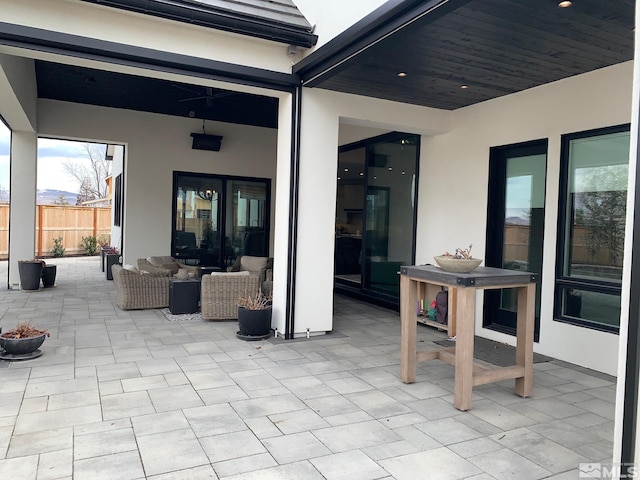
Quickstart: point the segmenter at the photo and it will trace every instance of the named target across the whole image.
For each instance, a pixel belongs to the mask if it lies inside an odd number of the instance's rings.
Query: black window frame
[[[621,296],[622,290],[622,283],[610,282],[605,280],[583,279],[564,276],[564,269],[566,249],[567,235],[566,223],[568,203],[569,171],[569,157],[571,141],[573,140],[626,132],[630,132],[630,123],[588,130],[562,135],[561,141],[558,212],[557,223],[556,260],[556,270],[554,290],[554,302],[553,317],[554,321],[565,323],[605,332],[619,334],[619,326],[601,324],[584,319],[562,315],[563,293],[565,289],[576,289],[590,292]]]
[[[264,177],[252,177],[210,173],[179,171],[173,171],[172,194],[171,225],[171,255],[176,257],[176,239],[177,191],[180,179],[185,176],[206,179],[213,179],[221,181],[222,185],[221,198],[219,208],[221,217],[220,234],[223,239],[226,235],[226,205],[228,200],[228,185],[234,181],[263,182],[266,190],[266,197],[265,201],[266,207],[264,222],[265,226],[264,233],[265,250],[268,257],[271,246],[270,238],[271,234],[271,219],[272,199],[271,187],[272,179]],[[219,264],[228,266],[221,258]]]

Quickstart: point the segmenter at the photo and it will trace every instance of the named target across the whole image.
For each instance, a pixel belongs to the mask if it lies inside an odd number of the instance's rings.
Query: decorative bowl
[[[483,260],[476,258],[464,259],[465,258],[457,259],[451,256],[435,256],[434,259],[438,266],[447,272],[456,273],[470,273],[478,267]]]

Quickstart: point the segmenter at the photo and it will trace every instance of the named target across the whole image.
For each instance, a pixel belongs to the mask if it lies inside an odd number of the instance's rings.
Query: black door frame
[[[488,184],[485,266],[503,268],[503,256],[506,202],[506,190],[507,160],[512,157],[543,154],[548,155],[548,139],[541,139],[521,143],[490,148],[490,154]],[[511,335],[516,335],[516,314],[512,312],[507,312],[500,308],[501,289],[484,291],[483,327]],[[540,320],[539,309],[537,309],[534,325],[534,341],[538,342],[540,333]],[[540,221],[543,237],[544,235],[544,213]],[[540,288],[536,290],[536,302],[540,301]],[[545,193],[546,191],[546,174],[545,176]],[[541,238],[540,246],[544,244]],[[545,157],[545,171],[547,161]]]

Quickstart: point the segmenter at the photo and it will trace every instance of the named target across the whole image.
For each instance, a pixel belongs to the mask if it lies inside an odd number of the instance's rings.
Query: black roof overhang
[[[311,30],[269,21],[228,11],[214,11],[193,5],[189,5],[169,0],[160,1],[138,0],[82,0],[89,2],[156,16],[173,20],[274,41],[309,48],[317,44],[318,37]]]
[[[185,55],[145,48],[35,28],[0,22],[0,44],[14,47],[99,61],[108,63],[181,74],[222,81],[283,91],[291,91],[300,83],[297,75],[234,64]]]

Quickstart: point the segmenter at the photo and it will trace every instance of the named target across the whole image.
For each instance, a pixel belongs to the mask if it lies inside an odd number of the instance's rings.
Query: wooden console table
[[[406,383],[414,383],[417,362],[432,359],[440,359],[455,366],[454,407],[465,411],[471,408],[473,386],[515,378],[515,393],[523,397],[531,396],[532,389],[535,288],[535,277],[532,273],[487,267],[479,267],[469,274],[450,273],[431,265],[419,266],[402,266],[400,282],[401,348],[401,380]],[[473,361],[476,291],[484,289],[498,289],[503,288],[518,288],[517,332],[516,365],[493,368],[478,364]],[[449,316],[454,315],[456,339],[455,347],[416,352],[417,328],[417,305],[425,290],[425,284],[449,288]]]

